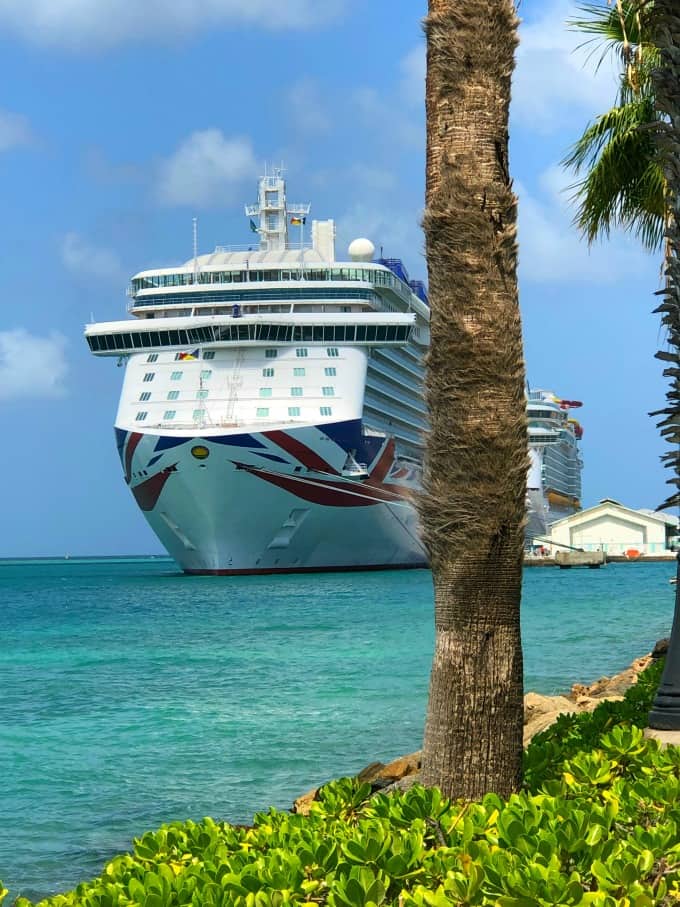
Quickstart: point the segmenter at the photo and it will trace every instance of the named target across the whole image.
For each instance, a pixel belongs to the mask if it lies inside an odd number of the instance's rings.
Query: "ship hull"
[[[413,500],[417,479],[415,471],[400,463],[389,437],[363,438],[359,421],[341,424],[225,434],[171,436],[117,430],[120,452],[126,479],[153,532],[185,572],[193,574],[245,574],[311,572],[331,570],[394,569],[426,567],[426,555],[418,533],[418,522]],[[346,473],[347,457],[350,452],[367,465],[361,476]]]

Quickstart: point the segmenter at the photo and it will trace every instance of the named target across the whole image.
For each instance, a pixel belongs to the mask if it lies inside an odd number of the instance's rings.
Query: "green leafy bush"
[[[504,801],[492,793],[477,803],[450,802],[437,790],[417,786],[406,792],[370,797],[370,786],[347,778],[324,786],[308,817],[273,811],[256,815],[251,829],[208,820],[169,824],[134,841],[134,851],[111,860],[99,878],[41,902],[41,907],[200,907],[274,907],[311,903],[331,907],[470,907],[487,904],[496,907],[576,907],[645,907],[680,904],[680,752],[645,739],[641,730],[660,672],[655,665],[622,702],[603,705],[591,715],[567,716],[537,738],[526,753],[526,789]],[[16,907],[31,907],[27,900],[19,898]]]

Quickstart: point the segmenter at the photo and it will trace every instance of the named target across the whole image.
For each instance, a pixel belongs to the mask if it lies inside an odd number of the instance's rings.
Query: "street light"
[[[676,570],[675,603],[674,616],[669,645],[663,674],[648,718],[649,726],[653,730],[680,731],[680,553],[676,557]]]

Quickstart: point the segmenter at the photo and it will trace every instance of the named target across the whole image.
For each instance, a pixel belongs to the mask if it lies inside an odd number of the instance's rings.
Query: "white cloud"
[[[592,50],[586,47],[576,50],[588,37],[567,27],[566,20],[580,17],[578,5],[568,0],[553,0],[542,9],[540,19],[521,25],[516,69],[513,80],[511,115],[521,124],[541,133],[555,132],[572,122],[584,125],[586,120],[611,107],[617,92],[616,65],[612,59],[606,58],[596,74],[595,69],[597,55],[588,60]]]
[[[23,115],[7,111],[0,110],[0,152],[5,151],[18,146],[30,144],[35,140],[28,119]]]
[[[554,165],[539,175],[540,195],[533,195],[521,184],[514,184],[519,197],[519,215],[520,277],[531,282],[552,284],[565,283],[614,284],[639,275],[644,269],[649,267],[650,257],[643,252],[635,241],[621,234],[613,234],[609,240],[589,247],[586,241],[581,239],[577,229],[572,222],[574,213],[569,203],[567,188],[570,180],[561,167]]]
[[[327,103],[323,99],[320,87],[317,82],[309,78],[303,78],[294,83],[287,92],[286,100],[296,128],[300,131],[308,133],[323,133],[328,132],[331,126],[331,119],[328,113]]]
[[[312,0],[184,0],[62,0],[0,0],[0,30],[10,31],[33,43],[81,48],[90,51],[127,41],[156,40],[170,37],[185,38],[188,33],[205,31],[223,26],[248,25],[266,29],[309,28],[331,21],[343,11],[347,0],[325,0],[322,4]]]
[[[52,398],[65,396],[64,382],[68,369],[66,357],[66,339],[55,331],[46,337],[34,336],[21,327],[7,331],[0,331],[0,399],[7,400],[29,397],[38,398]]]
[[[235,190],[247,180],[257,177],[258,167],[249,139],[240,137],[226,138],[219,129],[208,129],[192,133],[171,156],[159,164],[156,192],[159,201],[166,205],[190,205],[202,207],[218,207],[230,202],[234,196]]]
[[[93,278],[102,281],[120,283],[125,277],[119,258],[114,251],[93,244],[76,232],[71,231],[64,236],[61,245],[61,258],[65,267],[75,276]]]
[[[426,67],[426,47],[424,41],[411,50],[400,62],[400,69],[402,74],[401,85],[401,95],[410,104],[424,106]]]

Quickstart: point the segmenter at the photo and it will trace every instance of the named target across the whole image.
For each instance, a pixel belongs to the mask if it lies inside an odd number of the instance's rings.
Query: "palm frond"
[[[578,173],[585,167],[593,166],[608,143],[616,137],[627,136],[659,120],[651,95],[646,95],[626,104],[614,107],[600,116],[586,128],[583,134],[575,143],[562,164]],[[650,150],[652,146],[649,140]]]
[[[600,237],[608,237],[613,228],[620,227],[631,232],[650,250],[660,248],[663,239],[665,182],[662,170],[656,159],[653,137],[649,129],[639,128],[646,124],[649,111],[640,112],[625,108],[614,108],[595,122],[578,142],[565,163],[578,173],[587,166],[587,172],[584,178],[572,186],[573,194],[571,199],[577,208],[575,222],[590,244]]]

